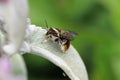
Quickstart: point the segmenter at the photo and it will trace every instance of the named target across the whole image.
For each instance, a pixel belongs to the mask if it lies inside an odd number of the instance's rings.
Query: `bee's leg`
[[[66,46],[64,44],[60,44],[61,51],[64,53],[66,52]]]
[[[66,49],[65,51],[65,46],[61,40],[59,40],[59,44],[62,52],[65,53]]]
[[[64,46],[62,43],[63,42],[59,39],[58,38],[58,42],[60,46],[61,51],[64,53],[65,53]]]
[[[70,45],[70,41],[65,41],[67,42],[62,42],[60,43],[61,47],[61,49],[63,52],[64,53],[69,49]]]
[[[47,42],[50,38],[51,37],[46,37],[44,40],[44,42]]]
[[[44,38],[41,42],[42,43],[46,42],[51,38],[48,36]]]

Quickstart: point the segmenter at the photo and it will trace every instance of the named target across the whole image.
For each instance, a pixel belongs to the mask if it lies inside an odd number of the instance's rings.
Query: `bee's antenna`
[[[45,21],[45,25],[48,29],[48,24],[46,18]]]

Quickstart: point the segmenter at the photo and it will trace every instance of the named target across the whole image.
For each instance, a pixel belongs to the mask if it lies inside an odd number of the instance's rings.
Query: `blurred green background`
[[[80,54],[86,66],[90,80],[120,80],[120,29],[120,0],[29,0],[30,11],[30,15],[29,15],[33,24],[35,24],[39,26],[45,26],[45,18],[47,21],[49,26],[61,28],[67,30],[71,30],[77,32],[79,35],[71,42]],[[59,68],[54,65],[50,62],[45,59],[42,59],[44,58],[33,55],[29,55],[25,54],[24,57],[25,60],[27,65],[28,71],[29,80],[71,80],[67,77],[63,77],[62,73],[64,72]]]

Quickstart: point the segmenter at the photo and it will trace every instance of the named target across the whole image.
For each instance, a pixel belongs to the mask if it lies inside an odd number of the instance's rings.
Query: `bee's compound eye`
[[[65,42],[66,40],[66,38],[62,37],[60,38],[62,42]]]

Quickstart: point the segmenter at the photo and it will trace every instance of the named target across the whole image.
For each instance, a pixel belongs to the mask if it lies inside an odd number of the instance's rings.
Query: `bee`
[[[45,41],[48,41],[50,39],[55,42],[59,44],[61,47],[62,52],[64,53],[68,50],[70,46],[70,42],[72,41],[74,36],[79,35],[77,33],[72,31],[64,30],[58,28],[54,28],[50,27],[51,28],[46,28],[47,31],[45,35],[46,39],[45,37]]]

